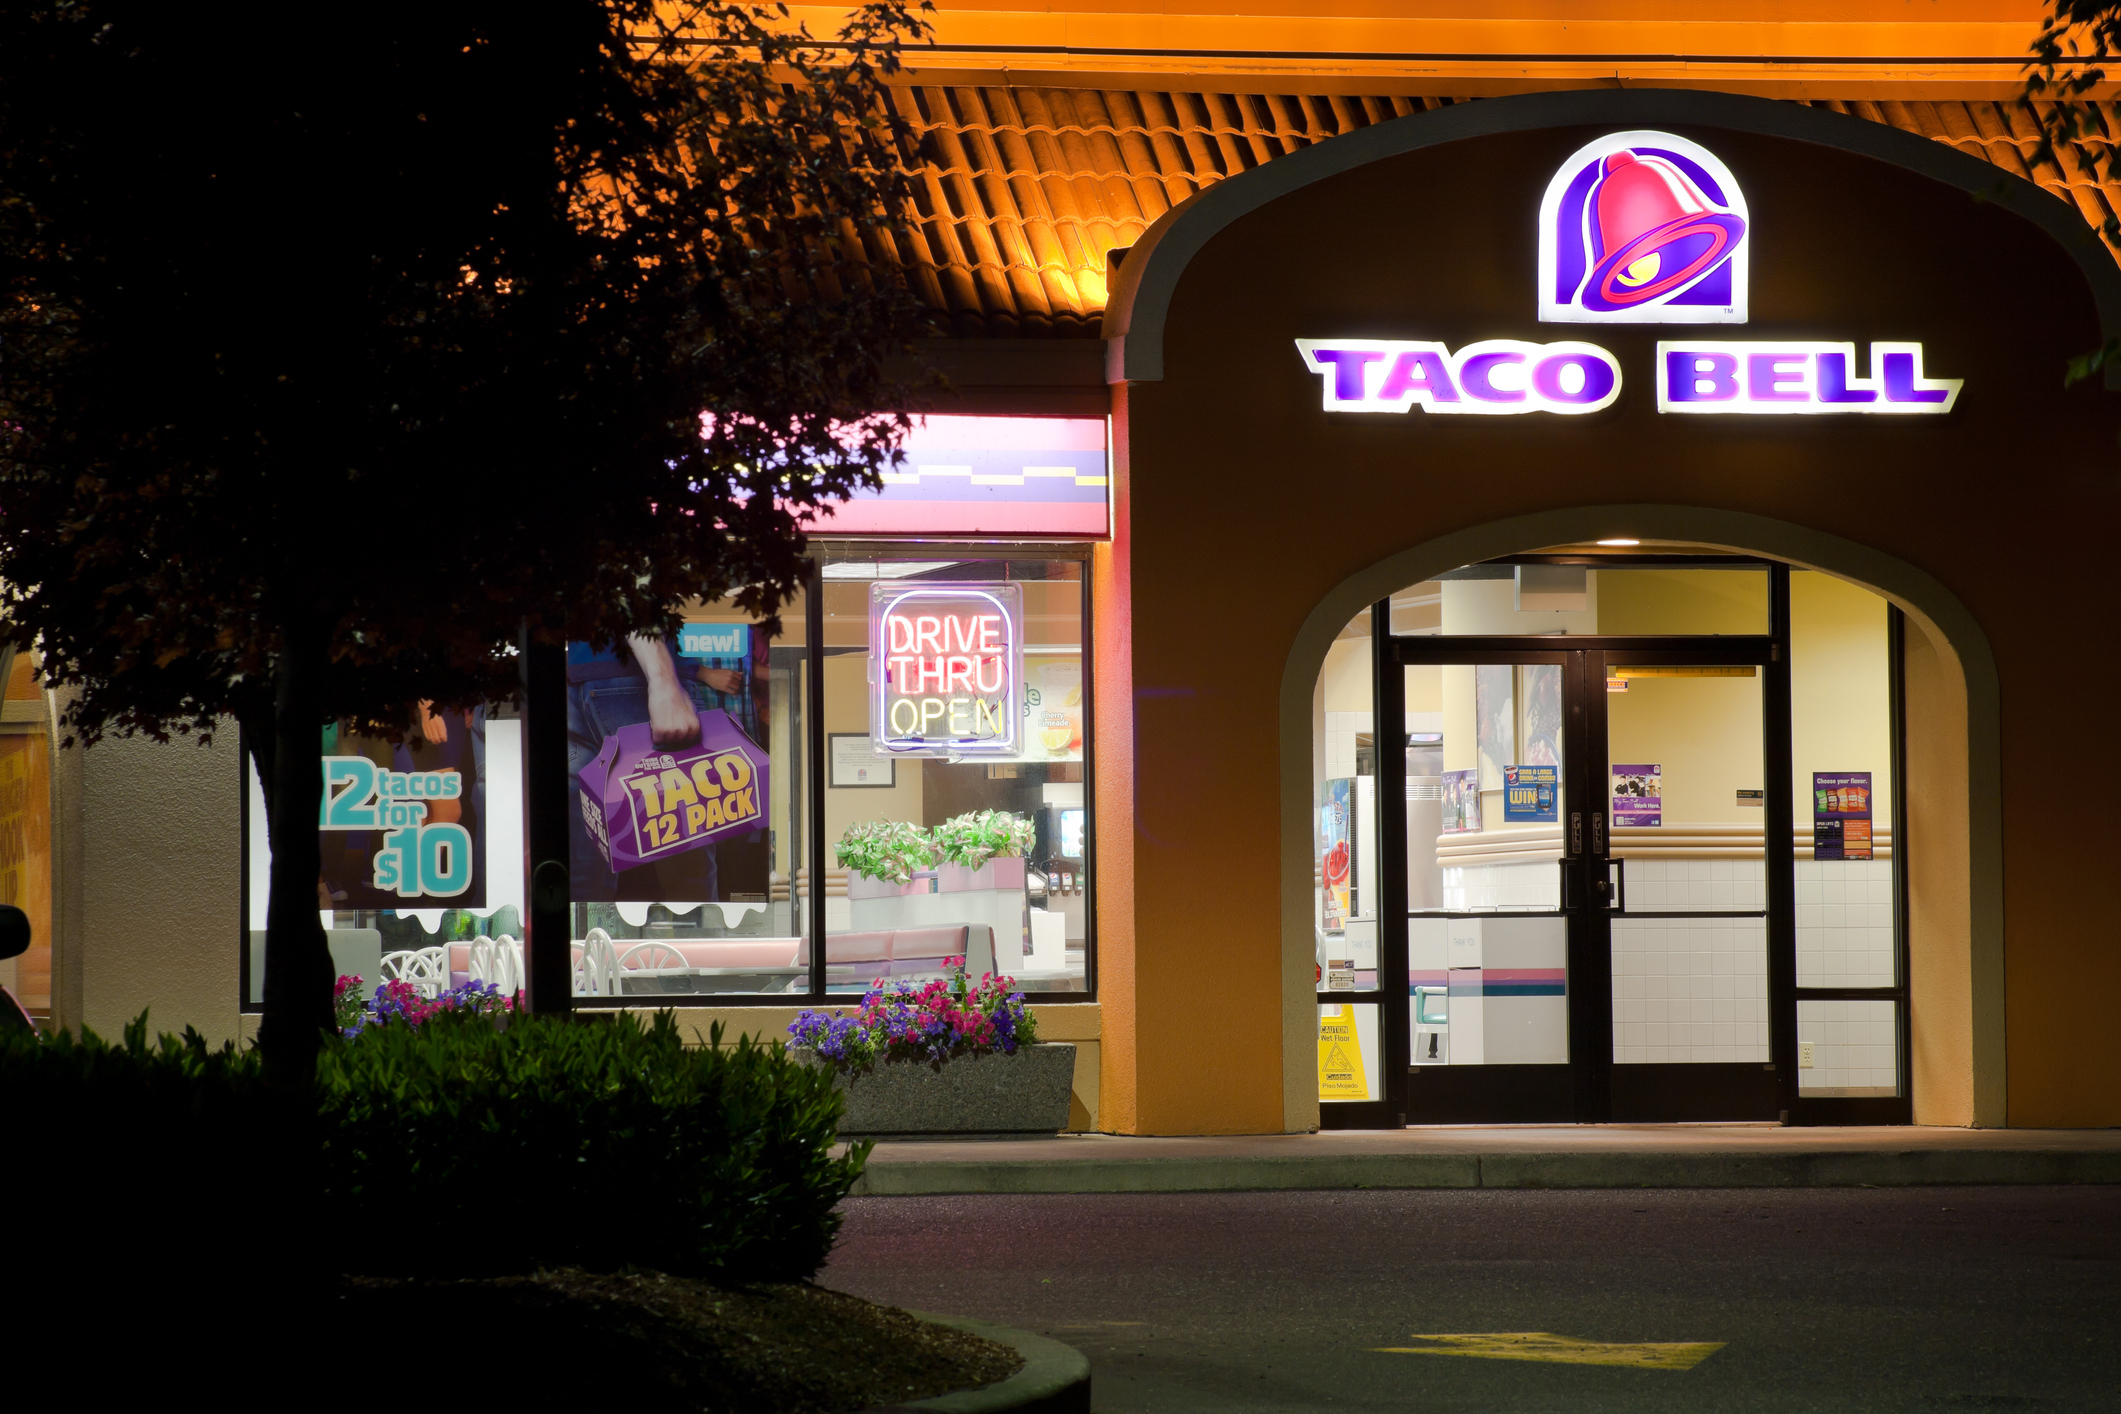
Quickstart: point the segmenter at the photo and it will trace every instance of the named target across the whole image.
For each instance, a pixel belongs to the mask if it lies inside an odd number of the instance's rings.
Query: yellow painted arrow
[[[1511,1332],[1507,1333],[1413,1334],[1415,1339],[1437,1343],[1428,1346],[1374,1348],[1379,1353],[1430,1354],[1494,1359],[1618,1366],[1648,1369],[1686,1370],[1695,1366],[1728,1343],[1627,1343],[1591,1341],[1543,1332]]]

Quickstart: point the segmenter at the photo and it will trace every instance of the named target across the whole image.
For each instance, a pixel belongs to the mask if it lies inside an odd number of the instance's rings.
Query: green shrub
[[[88,1031],[42,1039],[29,1032],[0,1033],[0,1112],[8,1129],[0,1147],[0,1207],[16,1216],[7,1238],[8,1266],[24,1280],[8,1329],[22,1349],[41,1349],[84,1327],[84,1315],[144,1289],[183,1294],[157,1303],[133,1358],[163,1361],[182,1354],[206,1311],[224,1312],[262,1286],[292,1298],[315,1268],[319,1231],[312,1146],[303,1142],[314,1107],[267,1088],[257,1052],[210,1046],[193,1031],[149,1043],[144,1014],[114,1044]]]
[[[337,1272],[469,1275],[573,1264],[607,1271],[629,1265],[739,1281],[805,1279],[823,1264],[840,1221],[833,1209],[860,1172],[867,1146],[830,1156],[840,1107],[829,1072],[795,1062],[777,1047],[685,1048],[667,1011],[644,1025],[632,1014],[574,1021],[518,1015],[501,1031],[488,1018],[446,1013],[419,1026],[383,1025],[323,1047],[314,1091],[289,1095],[269,1088],[256,1050],[212,1049],[194,1032],[149,1044],[144,1014],[115,1045],[94,1035],[0,1036],[0,1113],[8,1117],[10,1153],[0,1160],[0,1200],[21,1217],[20,1269],[63,1272],[78,1288],[182,1275],[195,1292],[219,1279],[253,1285]]]
[[[822,1266],[840,1222],[835,1206],[860,1173],[867,1146],[836,1160],[829,1153],[841,1107],[828,1073],[746,1040],[731,1048],[686,1049],[671,1013],[662,1012],[644,1028],[632,1013],[575,1022],[519,1015],[503,1030],[476,1016],[440,1015],[415,1028],[388,1024],[326,1049],[319,1062],[323,1125],[322,1171],[332,1217],[358,1233],[402,1233],[403,1241],[368,1243],[350,1257],[353,1271],[461,1274],[572,1265],[607,1271],[628,1264],[682,1274],[750,1280],[798,1280]]]

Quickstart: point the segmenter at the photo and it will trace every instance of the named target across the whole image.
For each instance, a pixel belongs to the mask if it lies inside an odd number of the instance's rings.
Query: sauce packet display
[[[712,842],[764,829],[768,817],[770,764],[766,751],[752,742],[724,710],[700,710],[700,738],[695,744],[667,750],[655,745],[647,722],[624,726],[606,737],[595,757],[580,770],[580,805],[591,834],[614,873],[700,848]]]

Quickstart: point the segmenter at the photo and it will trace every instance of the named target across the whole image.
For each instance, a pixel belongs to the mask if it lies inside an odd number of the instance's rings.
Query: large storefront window
[[[600,650],[580,642],[568,648],[564,704],[568,744],[573,995],[587,1005],[669,997],[784,994],[807,987],[802,710],[807,688],[802,596],[784,608],[779,638],[726,602],[689,605],[678,633],[665,638],[636,637]],[[361,977],[364,995],[397,981],[426,999],[471,983],[512,993],[524,985],[521,723],[512,709],[436,712],[420,705],[416,732],[400,744],[353,736],[341,722],[325,729],[327,800],[319,901],[338,974]],[[265,916],[270,864],[262,792],[251,774],[246,1001],[263,1002]]]
[[[940,975],[947,958],[962,957],[969,972],[1013,975],[1030,992],[1084,992],[1090,987],[1089,679],[1083,651],[1086,598],[1081,562],[1067,559],[893,558],[829,557],[823,569],[823,696],[828,758],[823,817],[828,850],[826,986],[832,992],[858,993],[877,979]]]
[[[386,981],[404,981],[427,1000],[448,987],[478,980],[511,992],[522,985],[522,875],[521,724],[512,710],[441,711],[420,703],[412,732],[400,743],[355,734],[343,720],[322,728],[326,790],[317,899],[337,975],[358,977],[367,997]],[[255,1010],[265,995],[265,932],[271,865],[265,797],[246,750],[244,1005]]]
[[[828,940],[822,968],[826,992],[858,994],[880,978],[941,976],[960,957],[969,971],[1014,976],[1027,991],[1084,994],[1091,986],[1089,683],[1083,657],[1086,584],[1078,559],[901,558],[852,552],[824,557],[821,643],[812,648],[808,592],[784,606],[778,636],[727,603],[690,605],[677,634],[598,649],[572,644],[566,669],[573,989],[578,1005],[694,1004],[814,996],[812,879],[822,879]],[[472,983],[511,993],[525,984],[521,722],[512,708],[438,713],[423,706],[407,742],[355,737],[342,722],[325,729],[327,793],[318,899],[338,975],[361,977],[363,994],[400,981],[425,1000]],[[244,1004],[262,1005],[270,856],[262,791],[249,773]],[[813,767],[810,746],[819,701],[827,759]],[[811,859],[822,815],[823,868]]]

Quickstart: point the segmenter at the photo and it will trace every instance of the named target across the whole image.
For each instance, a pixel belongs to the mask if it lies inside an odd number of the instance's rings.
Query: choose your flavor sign
[[[1867,860],[1872,858],[1872,777],[1870,772],[1814,773],[1814,859],[1819,860]]]
[[[613,872],[693,851],[725,837],[762,829],[768,810],[769,763],[765,753],[750,741],[723,710],[699,711],[700,735],[697,743],[668,751],[655,746],[647,722],[621,727],[606,737],[595,758],[580,770],[581,808],[593,838]]]

